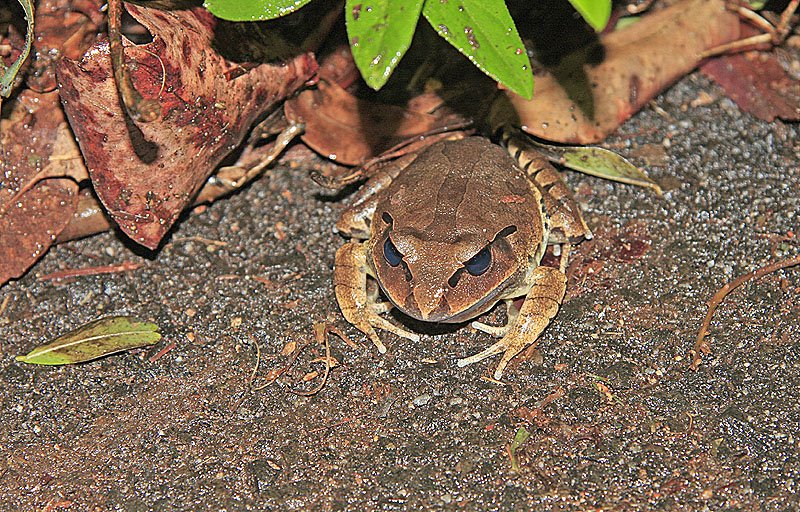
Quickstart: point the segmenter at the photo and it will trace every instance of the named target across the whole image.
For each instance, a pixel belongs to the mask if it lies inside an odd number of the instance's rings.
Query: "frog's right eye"
[[[384,256],[387,262],[390,266],[395,267],[401,263],[403,256],[391,240],[391,239],[387,237],[384,243],[383,250],[384,248]]]

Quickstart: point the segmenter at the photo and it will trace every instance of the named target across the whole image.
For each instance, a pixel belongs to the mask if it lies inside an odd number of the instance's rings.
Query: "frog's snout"
[[[403,308],[404,312],[415,319],[427,322],[445,322],[451,317],[452,313],[443,288],[417,287],[408,298]]]

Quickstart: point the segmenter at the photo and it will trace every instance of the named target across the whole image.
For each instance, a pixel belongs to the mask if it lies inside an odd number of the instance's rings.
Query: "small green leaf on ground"
[[[597,177],[619,182],[653,189],[659,195],[663,194],[661,187],[642,170],[630,163],[626,159],[612,151],[603,148],[595,147],[554,146],[530,140],[531,144],[551,160],[571,169]]]
[[[309,3],[312,0],[205,0],[203,6],[217,17],[223,19],[231,21],[257,21],[273,19],[289,14]]]
[[[515,435],[514,439],[509,447],[509,452],[512,466],[512,470],[519,471],[519,462],[517,457],[516,452],[527,440],[531,434],[523,427],[519,427]]]
[[[427,20],[438,33],[486,74],[522,97],[530,99],[533,93],[533,76],[528,55],[503,0],[464,0],[445,2],[437,0],[428,0],[424,5],[422,11]]]
[[[21,66],[29,55],[34,35],[34,9],[31,0],[17,0],[23,9],[27,23],[27,30],[24,49],[15,62],[13,62],[7,69],[3,63],[0,59],[0,96],[5,97],[9,97],[17,74]]]
[[[156,324],[141,321],[132,317],[122,316],[115,316],[100,319],[90,322],[35,349],[25,356],[16,356],[17,361],[33,364],[48,365],[60,365],[84,362],[118,352],[155,344],[161,337]]]
[[[569,0],[573,6],[584,19],[595,31],[600,32],[606,27],[610,17],[612,4],[611,0]]]
[[[368,4],[361,0],[347,0],[345,8],[346,27],[354,60],[367,84],[377,90],[384,85],[411,43],[423,4],[423,0],[371,0]]]

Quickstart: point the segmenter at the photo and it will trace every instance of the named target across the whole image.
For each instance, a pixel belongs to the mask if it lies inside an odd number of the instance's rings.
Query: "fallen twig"
[[[711,320],[718,306],[730,292],[744,283],[758,278],[781,269],[788,268],[793,266],[800,265],[800,254],[795,257],[775,262],[743,275],[724,285],[712,298],[708,303],[708,310],[704,320],[698,333],[696,341],[693,348],[690,352],[692,356],[692,362],[690,366],[692,370],[697,370],[702,361],[702,354],[710,354],[710,343],[704,340],[709,328]]]
[[[128,113],[134,121],[147,122],[153,121],[159,118],[161,113],[161,107],[157,100],[144,98],[135,87],[126,66],[121,35],[122,0],[112,0],[108,2],[109,11],[108,22],[110,53],[116,84]]]
[[[0,317],[5,312],[11,297],[10,295],[9,295],[5,297],[0,305]]]
[[[326,353],[325,356],[325,371],[319,384],[313,389],[306,391],[289,389],[290,392],[299,396],[311,396],[317,394],[326,384],[330,373],[331,363],[330,345],[328,338],[328,334],[334,334],[350,345],[348,338],[341,330],[331,324],[320,322],[314,325],[315,338],[317,342],[324,343]]]
[[[160,350],[155,354],[148,359],[149,363],[154,363],[166,354],[172,350],[176,347],[176,342],[172,342]]]
[[[75,277],[84,276],[88,276],[104,274],[118,273],[135,270],[141,267],[143,263],[124,262],[118,265],[112,265],[89,267],[78,269],[67,269],[55,272],[39,277],[39,281],[52,280],[58,280]]]

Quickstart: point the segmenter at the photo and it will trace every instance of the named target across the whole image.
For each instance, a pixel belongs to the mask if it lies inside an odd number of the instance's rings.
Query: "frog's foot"
[[[507,313],[507,321],[505,325],[496,326],[476,321],[475,321],[470,324],[473,328],[499,338],[504,337],[511,329],[519,314],[519,310],[514,307],[514,299],[506,299]]]
[[[496,337],[502,337],[510,331],[510,327],[508,324],[499,326],[495,326],[487,324],[481,322],[473,321],[470,325],[474,328],[478,330],[489,334]]]
[[[419,335],[402,329],[378,315],[389,310],[393,307],[389,302],[376,302],[375,294],[368,294],[364,248],[362,244],[355,242],[350,242],[341,247],[337,253],[335,261],[334,280],[336,298],[343,315],[347,321],[365,334],[375,345],[380,353],[386,353],[386,348],[378,336],[376,328],[382,329],[413,341],[419,341]]]
[[[496,354],[504,353],[494,373],[494,378],[500,380],[504,371],[510,360],[528,346],[536,342],[539,336],[557,313],[562,301],[566,288],[566,277],[560,270],[550,267],[540,266],[535,269],[534,274],[535,281],[528,294],[516,318],[512,319],[507,326],[494,327],[486,326],[498,332],[505,331],[502,338],[496,343],[480,353],[458,360],[458,366],[463,367],[483,360]]]

